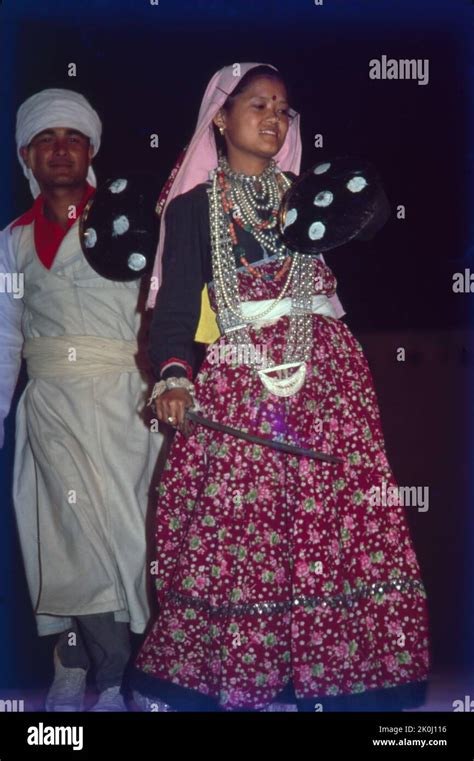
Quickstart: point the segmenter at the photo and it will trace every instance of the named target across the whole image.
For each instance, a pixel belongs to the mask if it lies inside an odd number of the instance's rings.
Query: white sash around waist
[[[251,320],[252,324],[259,327],[276,323],[278,319],[282,316],[290,314],[292,301],[291,297],[285,297],[275,304],[274,308],[261,319]],[[337,314],[329,298],[325,295],[314,295],[312,298],[312,312],[337,319]],[[243,316],[249,318],[260,313],[272,303],[274,299],[246,301],[241,302]]]
[[[29,338],[24,342],[23,355],[27,363],[28,377],[33,378],[45,378],[95,376],[110,373],[136,372],[147,365],[146,355],[138,350],[137,342],[106,338],[97,336],[69,335],[55,337],[46,336]]]

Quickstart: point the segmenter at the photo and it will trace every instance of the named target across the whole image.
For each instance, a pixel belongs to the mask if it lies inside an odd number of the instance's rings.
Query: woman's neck
[[[249,176],[260,175],[268,166],[271,160],[270,158],[264,158],[247,154],[238,153],[234,151],[229,150],[227,158],[230,168],[237,173],[242,173]]]

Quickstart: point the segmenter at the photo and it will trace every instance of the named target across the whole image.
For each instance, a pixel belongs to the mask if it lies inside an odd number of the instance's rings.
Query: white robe
[[[65,630],[71,624],[71,616],[114,611],[116,620],[129,621],[133,632],[143,633],[149,617],[146,583],[145,519],[152,476],[163,441],[162,433],[150,431],[140,415],[148,385],[138,370],[76,377],[30,378],[20,400],[17,411],[13,498],[26,574],[39,635],[44,635]],[[0,232],[0,272],[24,274],[24,298],[0,291],[0,432],[3,442],[3,421],[8,412],[20,368],[23,339],[44,336],[69,336],[74,347],[74,335],[95,336],[134,342],[142,319],[137,310],[139,281],[120,283],[103,279],[90,267],[81,252],[77,221],[65,236],[50,270],[43,266],[34,247],[33,224]]]

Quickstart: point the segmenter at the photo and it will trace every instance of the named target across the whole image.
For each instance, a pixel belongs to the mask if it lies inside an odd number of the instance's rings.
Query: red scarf
[[[76,218],[68,219],[66,229],[63,229],[58,223],[48,219],[44,214],[44,199],[41,194],[36,198],[32,207],[15,221],[11,226],[10,231],[17,226],[28,225],[34,223],[34,241],[37,254],[43,265],[50,270],[57,252],[66,234],[82,213],[89,199],[95,191],[94,187],[87,183],[87,187],[81,201],[76,210]]]

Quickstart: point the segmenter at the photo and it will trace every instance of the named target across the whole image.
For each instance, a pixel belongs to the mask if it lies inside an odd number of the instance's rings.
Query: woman
[[[336,279],[322,259],[287,251],[278,236],[274,220],[282,193],[300,170],[299,117],[289,109],[286,86],[274,66],[243,64],[222,69],[211,80],[202,103],[197,129],[173,184],[174,200],[167,199],[162,288],[158,292],[152,326],[151,357],[159,381],[154,392],[158,418],[178,428],[159,488],[154,573],[160,610],[139,653],[133,677],[136,700],[144,710],[268,710],[274,701],[292,699],[301,710],[387,710],[420,704],[429,663],[425,593],[402,508],[371,505],[371,487],[396,484],[386,457],[372,378],[360,346],[340,318],[343,312],[335,295]],[[278,438],[338,456],[342,462],[327,462],[284,453],[200,426],[184,437],[184,411],[196,401],[211,419],[266,438]],[[192,380],[192,344],[199,318],[201,289],[205,283],[223,335],[209,348],[193,385]],[[292,304],[304,305],[316,293],[316,313],[295,314]],[[246,357],[235,353],[239,345],[247,348]]]

